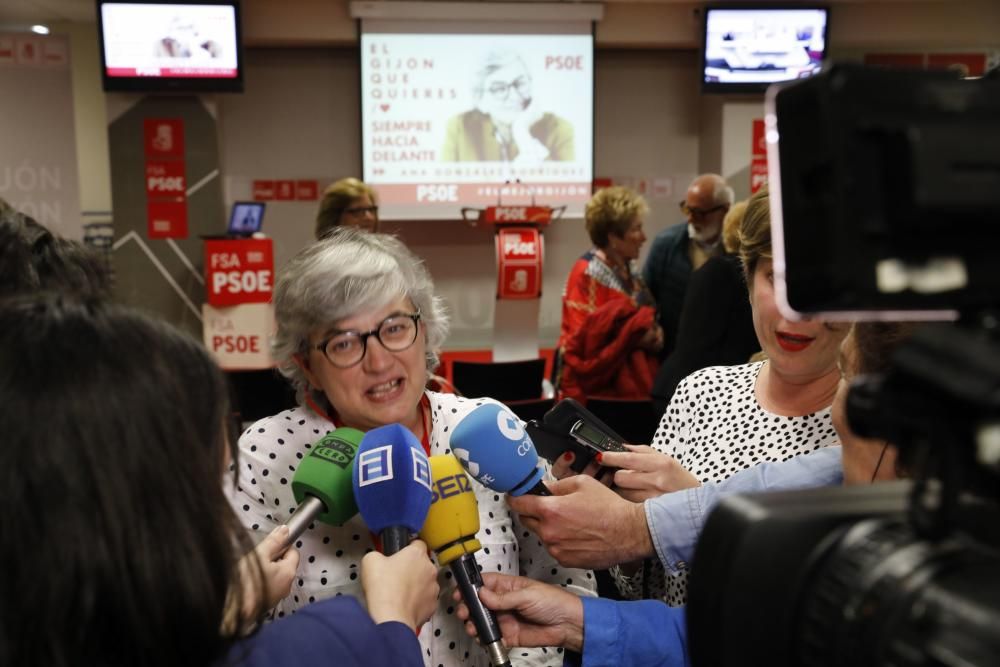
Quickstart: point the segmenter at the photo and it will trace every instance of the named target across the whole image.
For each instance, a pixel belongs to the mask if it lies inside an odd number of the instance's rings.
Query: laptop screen
[[[249,236],[256,232],[260,231],[264,212],[265,204],[261,202],[234,202],[227,231],[228,235],[239,236]]]

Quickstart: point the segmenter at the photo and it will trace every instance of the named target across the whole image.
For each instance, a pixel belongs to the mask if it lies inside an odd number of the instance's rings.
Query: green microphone
[[[358,513],[352,485],[352,471],[354,459],[364,434],[353,428],[341,427],[329,433],[313,445],[311,452],[298,466],[291,483],[293,493],[298,506],[288,521],[289,535],[282,547],[286,548],[296,540],[315,519],[338,527]]]

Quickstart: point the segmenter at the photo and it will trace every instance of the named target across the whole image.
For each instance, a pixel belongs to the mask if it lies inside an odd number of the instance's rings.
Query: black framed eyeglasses
[[[379,207],[374,205],[372,206],[368,206],[352,207],[344,209],[344,213],[354,216],[362,216],[368,213],[377,218]]]
[[[685,201],[679,202],[679,207],[683,214],[692,218],[701,219],[717,211],[727,208],[724,204],[707,209],[702,209],[691,207],[689,207]]]
[[[365,332],[335,330],[326,338],[316,345],[315,349],[322,352],[333,365],[339,368],[348,368],[361,362],[366,353],[368,339],[374,335],[386,350],[393,352],[401,352],[412,346],[416,339],[418,330],[418,321],[422,318],[419,310],[415,313],[394,313],[382,321],[376,329]]]

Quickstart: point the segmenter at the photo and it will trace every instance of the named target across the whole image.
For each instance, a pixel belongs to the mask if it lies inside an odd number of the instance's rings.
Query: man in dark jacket
[[[694,179],[689,186],[680,207],[687,219],[687,225],[675,225],[659,233],[654,240],[643,270],[643,278],[656,300],[659,321],[664,333],[663,359],[667,357],[675,347],[681,311],[691,272],[722,251],[721,240],[722,221],[734,199],[733,191],[722,177],[716,174],[703,174]]]

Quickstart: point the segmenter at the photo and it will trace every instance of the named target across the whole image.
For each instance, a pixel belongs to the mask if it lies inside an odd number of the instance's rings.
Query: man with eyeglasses
[[[445,140],[440,157],[441,161],[490,161],[523,164],[537,164],[544,161],[571,161],[575,158],[573,126],[570,122],[552,113],[543,112],[535,98],[531,74],[519,55],[507,51],[490,53],[476,73],[473,91],[476,108],[453,117],[448,123]]]
[[[675,225],[659,233],[652,243],[643,271],[643,278],[656,299],[659,322],[664,333],[663,359],[674,350],[683,302],[691,273],[701,267],[709,258],[722,252],[721,241],[722,222],[734,199],[733,191],[722,177],[716,174],[702,174],[695,178],[687,189],[685,199],[680,202],[680,208],[687,221],[687,225]]]

